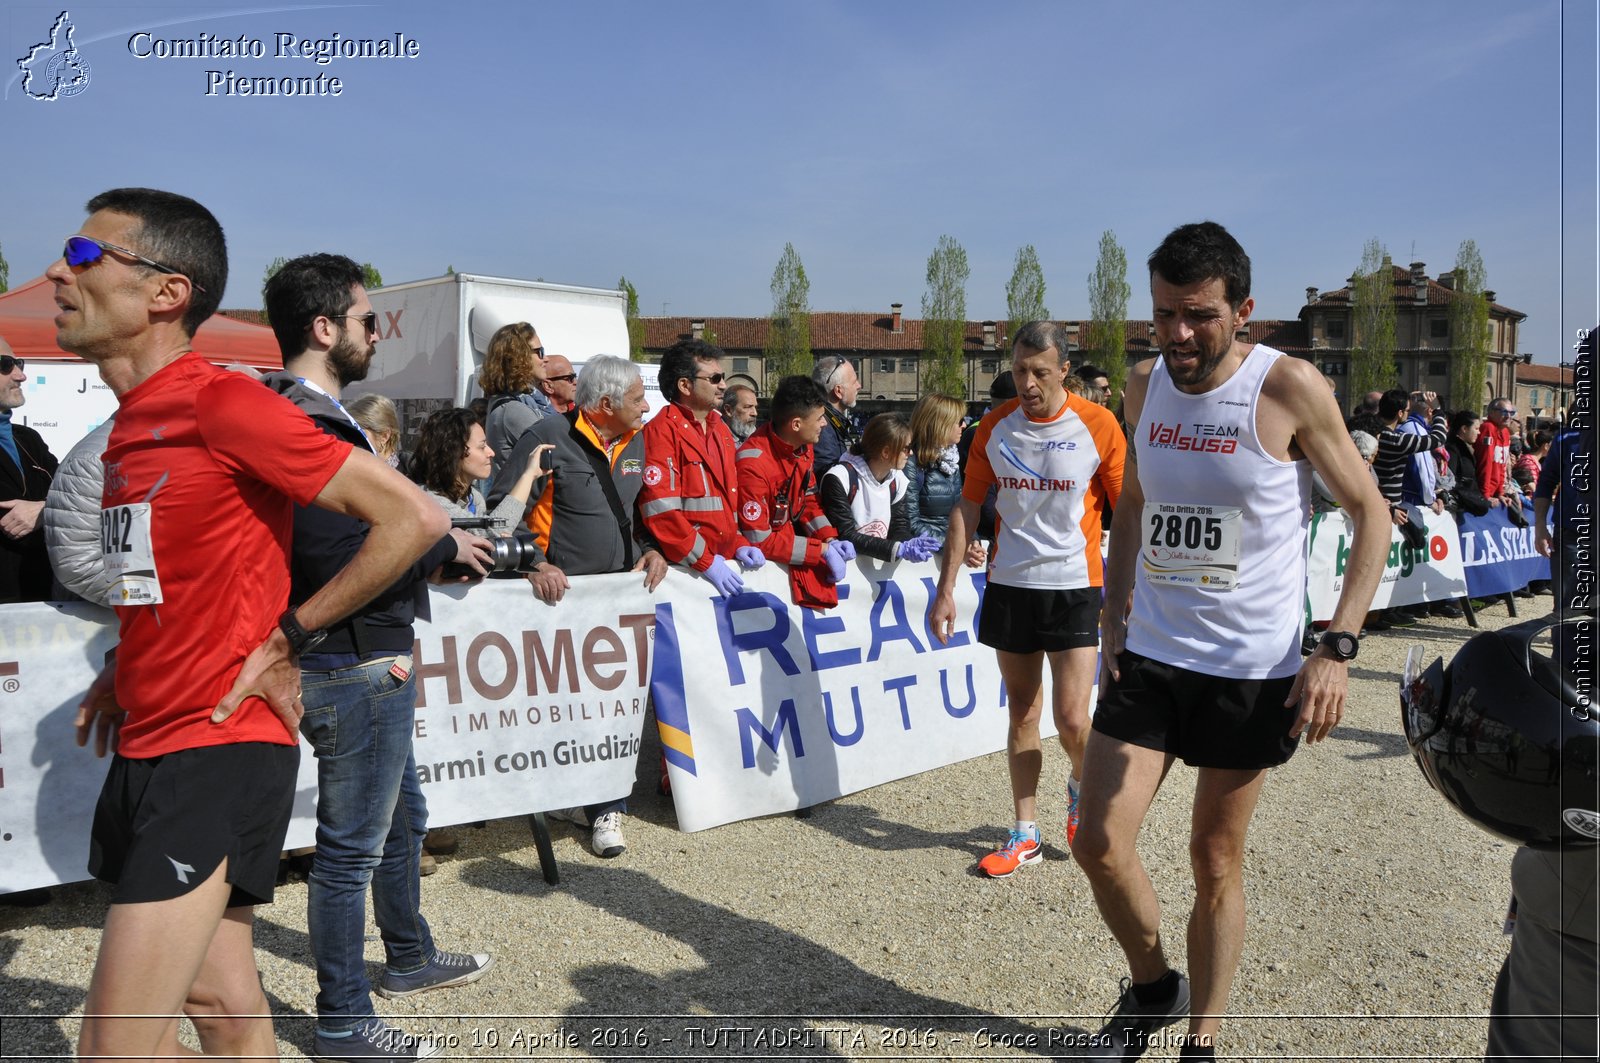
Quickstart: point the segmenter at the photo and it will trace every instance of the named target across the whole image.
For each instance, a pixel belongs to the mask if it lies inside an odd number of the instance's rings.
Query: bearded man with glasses
[[[493,966],[492,956],[439,951],[420,909],[421,846],[427,830],[427,810],[414,763],[412,742],[417,690],[412,661],[415,615],[427,592],[427,580],[448,560],[483,573],[489,542],[452,528],[388,588],[300,655],[305,713],[300,726],[318,761],[317,836],[307,891],[308,930],[319,983],[314,1054],[322,1060],[387,1059],[407,1062],[439,1054],[438,1043],[399,1032],[375,1015],[363,952],[369,887],[387,961],[376,992],[389,998],[473,982]],[[310,254],[289,261],[265,283],[264,299],[286,368],[263,382],[303,410],[322,431],[358,449],[376,452],[372,442],[342,402],[344,388],[365,378],[376,352],[376,320],[358,263],[340,254]],[[315,507],[295,507],[290,603],[297,605],[319,591],[358,550],[368,534],[361,520]]]

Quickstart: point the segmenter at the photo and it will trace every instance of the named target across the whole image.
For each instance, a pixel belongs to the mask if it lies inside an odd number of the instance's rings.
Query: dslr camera
[[[536,539],[530,531],[522,528],[506,531],[503,521],[488,517],[452,518],[452,528],[474,532],[491,542],[492,557],[487,566],[489,577],[494,578],[533,571],[540,560]],[[443,575],[451,579],[477,575],[470,567],[460,562],[450,561],[443,566]]]

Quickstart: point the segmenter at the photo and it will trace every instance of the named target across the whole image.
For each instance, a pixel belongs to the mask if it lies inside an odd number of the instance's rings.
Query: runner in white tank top
[[[1310,503],[1310,467],[1307,460],[1283,461],[1263,451],[1256,430],[1258,400],[1263,381],[1282,352],[1259,344],[1250,350],[1234,375],[1214,389],[1197,395],[1177,390],[1162,363],[1155,362],[1134,440],[1144,498],[1135,589],[1127,639],[1128,648],[1149,658],[1210,674],[1242,679],[1279,678],[1299,669],[1305,581],[1305,519]]]
[[[1087,1055],[1099,1059],[1137,1059],[1155,1031],[1189,1017],[1183,1058],[1210,1058],[1244,942],[1243,847],[1267,769],[1289,759],[1302,732],[1310,743],[1322,740],[1341,717],[1355,637],[1326,642],[1302,666],[1299,655],[1311,467],[1316,469],[1355,523],[1356,533],[1330,635],[1357,630],[1377,586],[1390,536],[1387,507],[1357,453],[1326,383],[1310,363],[1238,338],[1252,311],[1249,258],[1222,226],[1207,222],[1175,229],[1150,258],[1153,315],[1161,356],[1132,369],[1123,416],[1133,444],[1115,513],[1106,570],[1100,641],[1107,677],[1085,752],[1079,827],[1072,854],[1092,884],[1097,904],[1128,960],[1130,983]],[[1161,945],[1160,905],[1136,847],[1144,816],[1176,758],[1198,769],[1189,850],[1196,891],[1188,935],[1193,986],[1168,964]]]

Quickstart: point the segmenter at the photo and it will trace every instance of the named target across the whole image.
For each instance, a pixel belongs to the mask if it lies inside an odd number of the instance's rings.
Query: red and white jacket
[[[773,432],[770,423],[761,425],[737,450],[737,468],[741,502],[737,517],[741,532],[770,559],[794,566],[814,567],[822,563],[822,548],[838,534],[821,509],[813,467],[813,455],[811,445],[791,446]]]
[[[735,463],[735,441],[718,411],[709,411],[703,428],[683,406],[673,402],[643,426],[645,465],[638,501],[640,520],[667,560],[704,572],[716,555],[731,558],[735,549],[750,544],[739,531],[736,517],[739,495]]]

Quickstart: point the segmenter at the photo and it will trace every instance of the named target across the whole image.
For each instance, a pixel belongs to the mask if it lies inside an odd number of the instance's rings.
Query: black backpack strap
[[[624,570],[631,569],[634,563],[634,541],[631,518],[622,504],[614,482],[614,473],[603,451],[599,450],[583,433],[578,423],[579,412],[575,409],[566,414],[570,424],[570,433],[593,468],[623,535],[625,556]]]

